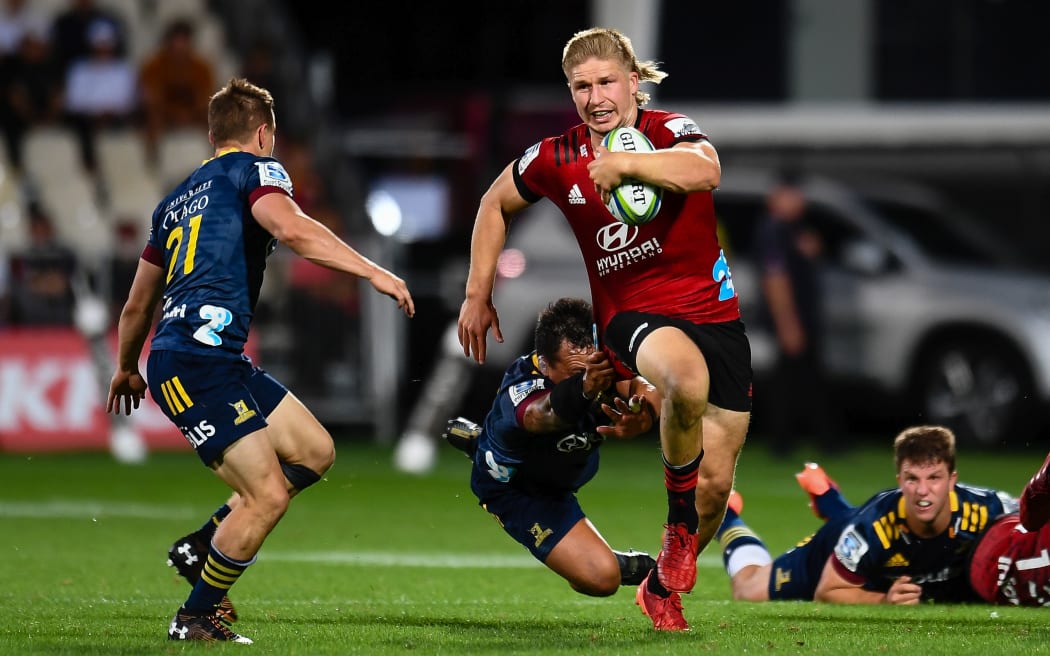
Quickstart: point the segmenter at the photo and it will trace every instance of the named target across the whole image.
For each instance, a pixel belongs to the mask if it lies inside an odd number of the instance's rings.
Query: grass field
[[[326,479],[298,499],[231,595],[242,615],[235,629],[255,640],[254,646],[166,643],[167,623],[190,589],[164,562],[171,541],[197,527],[225,498],[225,488],[188,453],[155,454],[144,467],[119,466],[103,454],[42,456],[0,455],[0,654],[171,654],[214,649],[262,654],[685,654],[702,653],[867,654],[1050,654],[1050,617],[1045,610],[982,606],[848,607],[809,603],[732,603],[716,545],[701,555],[699,583],[683,604],[694,630],[684,634],[656,633],[634,604],[634,589],[623,589],[614,597],[596,600],[573,593],[561,579],[535,563],[478,508],[467,486],[468,461],[447,447],[436,471],[423,479],[398,473],[390,467],[390,449],[357,441],[340,443],[338,462]],[[580,493],[585,510],[614,547],[657,550],[665,504],[658,452],[653,441],[607,444],[600,475]],[[793,478],[806,454],[790,462],[774,462],[758,444],[746,447],[737,473],[746,519],[778,553],[817,527]],[[855,502],[895,482],[888,439],[886,448],[865,447],[821,462]],[[962,453],[958,462],[961,480],[1018,492],[1045,453],[1042,446],[1019,453]]]

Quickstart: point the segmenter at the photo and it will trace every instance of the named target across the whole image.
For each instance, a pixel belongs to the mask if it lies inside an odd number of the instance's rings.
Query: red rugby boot
[[[660,584],[670,592],[688,593],[694,587],[697,575],[696,561],[699,549],[699,539],[697,534],[690,532],[684,523],[665,525],[662,548],[658,555],[656,569]]]
[[[664,598],[648,590],[648,578],[652,575],[651,571],[638,587],[636,594],[636,604],[640,606],[642,612],[652,620],[655,629],[661,631],[689,631],[689,625],[684,617],[680,594],[672,591],[669,596]]]

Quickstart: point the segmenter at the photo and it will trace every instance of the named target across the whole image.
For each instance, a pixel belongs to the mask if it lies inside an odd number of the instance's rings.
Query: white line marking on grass
[[[175,519],[188,519],[200,514],[185,506],[173,506],[112,501],[54,499],[47,501],[0,501],[0,517],[38,519],[83,519],[103,517],[126,517],[142,519],[170,520]]]
[[[446,552],[425,553],[417,552],[361,552],[341,551],[307,552],[268,551],[264,548],[259,554],[259,560],[357,566],[441,568],[446,569],[471,568],[486,569],[511,569],[537,567],[542,565],[530,555],[450,553]],[[698,559],[698,566],[705,568],[722,568],[722,562],[720,557],[704,555]]]

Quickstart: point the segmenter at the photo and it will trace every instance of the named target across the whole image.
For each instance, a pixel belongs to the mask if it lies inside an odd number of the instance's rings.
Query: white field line
[[[177,506],[114,501],[53,499],[41,501],[8,501],[0,500],[0,518],[51,519],[94,519],[100,517],[124,517],[140,519],[155,519],[159,520],[188,519],[197,517],[201,514],[186,506]]]
[[[541,567],[542,565],[530,555],[524,553],[515,555],[509,554],[454,553],[444,552],[425,553],[421,552],[392,552],[342,551],[308,552],[268,551],[264,549],[259,555],[260,560],[334,565],[457,569],[462,568],[503,569]],[[704,554],[698,560],[698,566],[723,568],[720,556]]]
[[[348,551],[271,551],[264,548],[258,557],[262,560],[350,566],[438,568],[443,569],[477,568],[484,569],[506,569],[540,567],[540,563],[526,553],[510,554],[430,552]],[[0,501],[0,518],[49,519],[92,519],[112,517],[165,520],[194,518],[200,515],[190,507],[105,501],[55,499],[47,501]],[[698,566],[707,568],[722,567],[721,557],[713,553],[700,556]]]

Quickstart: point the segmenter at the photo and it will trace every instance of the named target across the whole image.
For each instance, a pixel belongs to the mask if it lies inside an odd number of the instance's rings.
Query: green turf
[[[981,606],[849,607],[807,603],[744,604],[729,601],[729,585],[714,546],[702,556],[697,588],[683,603],[694,630],[686,634],[658,634],[634,604],[632,588],[604,600],[574,594],[562,580],[535,563],[478,508],[467,486],[468,461],[447,450],[433,475],[417,478],[392,471],[389,448],[348,441],[340,445],[337,464],[324,481],[297,500],[231,595],[243,616],[236,628],[256,641],[255,646],[210,645],[218,649],[259,654],[690,654],[694,653],[883,654],[1007,654],[1050,653],[1050,619],[1044,610]],[[104,455],[26,456],[0,453],[0,654],[160,654],[197,652],[210,646],[166,643],[166,625],[190,588],[164,565],[166,549],[175,538],[195,528],[225,499],[225,488],[189,454],[155,454],[144,467],[119,466]],[[652,440],[604,446],[603,470],[580,494],[586,511],[612,545],[656,551],[665,507],[658,450]],[[744,516],[775,551],[783,550],[818,526],[792,476],[809,453],[778,463],[757,444],[746,446],[737,475],[745,501]],[[821,461],[855,502],[893,483],[890,447],[867,447]],[[958,464],[962,480],[1018,492],[1044,455],[1033,449],[1022,453],[963,453]]]

